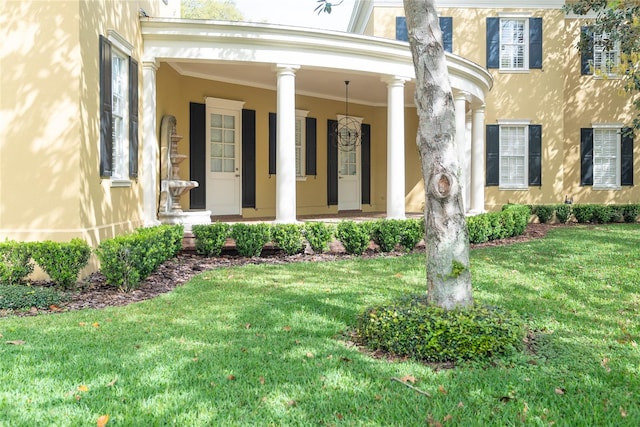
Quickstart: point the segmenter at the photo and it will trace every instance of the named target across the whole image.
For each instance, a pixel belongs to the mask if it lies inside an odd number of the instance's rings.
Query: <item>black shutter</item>
[[[453,43],[453,28],[452,17],[439,17],[439,24],[442,32],[443,42],[443,48],[445,52],[452,53]]]
[[[370,139],[370,130],[371,126],[368,124],[362,124],[361,129],[361,200],[362,204],[371,204],[370,191],[371,171],[370,154],[371,150]]]
[[[307,117],[305,121],[306,130],[305,132],[306,136],[305,147],[305,175],[317,175],[316,164],[316,156],[317,134],[316,136],[317,121],[315,118],[311,118]]]
[[[499,186],[499,125],[486,125],[486,186]]]
[[[277,135],[276,122],[276,113],[269,112],[269,127],[268,131],[269,139],[269,143],[268,150],[269,148],[268,167],[268,171],[269,175],[276,174],[276,141]]]
[[[623,128],[621,138],[621,185],[628,186],[632,186],[634,173],[633,166],[633,152],[634,136],[632,128]]]
[[[542,61],[543,63],[542,54],[543,54],[542,49],[543,32],[542,23],[542,18],[529,18],[529,69],[542,69]]]
[[[486,18],[486,60],[487,68],[499,68],[500,62],[500,18],[494,17]]]
[[[138,178],[138,149],[139,145],[138,132],[138,63],[133,58],[129,57],[129,176],[132,178]]]
[[[338,205],[338,149],[335,142],[336,138],[336,131],[337,121],[329,119],[327,122],[327,205]]]
[[[205,209],[206,205],[206,105],[192,102],[190,106],[189,131],[189,152],[190,180],[197,181],[199,186],[189,191],[190,209]]]
[[[591,66],[594,54],[593,49],[593,32],[590,26],[581,26],[581,45],[584,47],[581,51],[581,75],[590,75],[594,73]],[[583,40],[585,44],[582,44]]]
[[[242,208],[256,208],[256,114],[256,110],[243,109],[242,112]]]
[[[396,40],[403,41],[408,41],[408,31],[406,21],[406,17],[401,16],[397,16],[399,17],[396,17]]]
[[[593,128],[581,128],[580,144],[581,174],[580,185],[586,186],[587,185],[593,185]]]
[[[542,158],[541,133],[541,125],[529,125],[528,129],[529,133],[529,146],[528,159],[529,178],[528,186],[541,186],[541,162]]]
[[[113,140],[112,117],[112,73],[111,52],[112,46],[108,39],[100,34],[99,39],[100,71],[100,160],[99,171],[101,177],[111,177],[113,168]]]

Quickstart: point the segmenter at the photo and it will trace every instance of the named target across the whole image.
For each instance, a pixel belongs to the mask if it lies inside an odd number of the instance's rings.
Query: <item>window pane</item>
[[[594,155],[593,164],[594,168],[593,172],[594,186],[613,187],[617,186],[618,178],[619,174],[618,169],[618,148],[619,144],[618,137],[619,129],[594,129]]]
[[[224,144],[224,157],[227,158],[234,158],[235,145],[231,144]]]
[[[234,172],[234,160],[232,159],[225,159],[224,162],[224,167],[223,171],[226,172]]]
[[[211,114],[211,127],[221,128],[222,126],[222,115],[218,114]]]
[[[217,158],[212,158],[211,161],[211,172],[221,172],[222,170],[222,160]]]
[[[217,144],[213,143],[215,144],[211,144],[211,156],[214,157],[222,157],[222,146],[221,144]]]
[[[222,142],[222,131],[219,129],[214,129],[212,128],[210,134],[211,132],[211,141],[214,142]]]
[[[233,143],[235,140],[235,132],[232,130],[225,130],[224,133],[224,142],[227,143]]]
[[[229,129],[235,129],[235,117],[233,116],[229,116],[225,115],[224,118],[224,128]]]

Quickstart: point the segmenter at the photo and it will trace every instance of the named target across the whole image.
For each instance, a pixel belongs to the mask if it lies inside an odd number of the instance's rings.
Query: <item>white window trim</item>
[[[300,127],[301,150],[300,161],[300,175],[296,174],[296,181],[307,181],[306,168],[306,118],[308,117],[309,111],[305,110],[300,110],[296,109],[295,113],[296,117],[296,121],[301,120]]]
[[[122,161],[118,163],[114,157],[113,161],[112,174],[110,179],[111,187],[123,188],[132,186],[129,176],[129,126],[130,121],[129,114],[129,101],[128,97],[129,91],[128,82],[130,79],[128,75],[129,71],[128,63],[126,64],[127,78],[125,93],[127,100],[124,108],[123,125],[124,140],[122,143]],[[107,38],[112,44],[112,63],[114,55],[123,56],[127,62],[132,55],[133,47],[126,39],[113,29],[107,30]],[[112,97],[114,88],[113,75],[112,77]],[[113,175],[118,169],[121,173],[118,175]],[[114,147],[117,142],[113,140]]]
[[[595,130],[617,130],[616,149],[616,183],[612,185],[597,185],[595,182],[595,171],[593,176],[594,182],[592,188],[595,190],[617,190],[621,189],[621,133],[624,126],[622,123],[592,123],[592,127],[594,131],[594,156],[592,161],[595,161]]]
[[[503,184],[500,178],[502,175],[502,154],[499,154],[499,189],[502,190],[516,190],[514,191],[528,190],[528,174],[529,154],[529,150],[528,146],[529,142],[529,133],[528,128],[532,121],[528,119],[500,119],[496,121],[500,125],[499,132],[499,145],[502,141],[502,127],[521,127],[525,128],[524,135],[525,140],[524,155],[524,182],[520,184],[508,185]]]
[[[500,43],[499,50],[499,72],[510,73],[527,73],[530,71],[529,64],[529,46],[530,42],[529,37],[529,20],[530,14],[522,13],[524,14],[508,13],[503,14],[499,13],[498,16],[500,18],[499,39]],[[523,68],[511,68],[513,67],[506,68],[502,67],[502,20],[520,20],[524,22],[524,39],[523,43],[524,47],[523,60]]]

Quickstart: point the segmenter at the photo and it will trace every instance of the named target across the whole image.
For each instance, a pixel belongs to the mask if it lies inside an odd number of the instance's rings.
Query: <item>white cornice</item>
[[[145,58],[169,63],[180,74],[189,75],[182,69],[181,62],[234,63],[274,64],[289,63],[295,58],[296,65],[305,68],[370,75],[391,76],[413,80],[415,76],[413,61],[408,43],[382,38],[340,32],[265,24],[237,22],[150,18],[141,22]],[[459,56],[447,54],[447,63],[452,87],[469,93],[482,101],[494,82],[490,73],[483,67]],[[229,81],[229,83],[247,84],[249,82]],[[194,77],[210,78],[214,76],[194,75]]]
[[[507,8],[546,9],[560,9],[565,5],[565,0],[534,0],[530,1],[524,0],[492,0],[488,1],[450,0],[435,0],[436,7],[486,8],[493,9]],[[370,3],[372,7],[403,7],[403,0],[362,0],[367,3]]]

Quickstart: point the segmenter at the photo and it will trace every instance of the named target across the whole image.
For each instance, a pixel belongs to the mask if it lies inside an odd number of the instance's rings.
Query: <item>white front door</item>
[[[211,108],[207,108],[206,142],[207,181],[206,186],[206,208],[211,211],[213,215],[241,215],[241,196],[240,119],[240,111]]]
[[[338,210],[361,210],[361,189],[360,166],[360,161],[361,155],[360,144],[351,147],[346,151],[340,147],[338,151]]]

